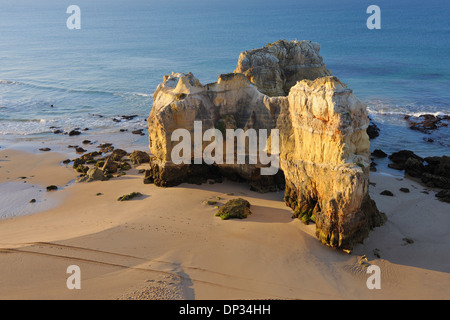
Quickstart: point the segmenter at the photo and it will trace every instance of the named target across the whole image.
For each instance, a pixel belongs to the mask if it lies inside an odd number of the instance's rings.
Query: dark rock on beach
[[[429,134],[434,130],[438,129],[442,127],[447,127],[450,122],[450,115],[437,116],[432,114],[425,114],[417,117],[408,115],[404,116],[404,118],[408,123],[410,129],[419,131],[425,133]]]
[[[381,195],[390,196],[394,196],[394,195],[391,191],[387,190],[385,190],[380,193]]]
[[[220,207],[216,215],[217,216],[224,220],[235,218],[240,219],[248,218],[246,217],[251,214],[250,208],[250,204],[247,200],[240,198],[230,200]]]
[[[373,120],[369,118],[369,125],[367,129],[367,133],[369,137],[370,141],[371,140],[379,136],[379,132],[380,130],[377,125],[373,122]]]
[[[82,182],[101,181],[106,180],[107,178],[104,172],[100,169],[96,167],[93,167],[88,170],[85,175],[83,175],[76,180],[76,182]]]
[[[139,115],[122,115],[121,118],[125,120],[131,120],[138,116]]]
[[[127,195],[124,195],[118,198],[117,200],[120,201],[127,201],[132,199],[138,197],[142,196],[142,194],[138,192],[133,192]]]
[[[101,152],[105,153],[112,152],[114,150],[114,146],[110,143],[102,143],[104,144],[100,144],[97,148],[99,148]]]
[[[117,172],[119,168],[119,164],[110,157],[105,162],[103,167],[102,168],[103,171],[109,173],[115,173]]]
[[[402,150],[391,154],[389,157],[389,158],[393,163],[397,164],[402,167],[404,167],[405,164],[408,159],[411,158],[416,159],[420,161],[423,161],[423,158],[420,157],[415,154],[414,153],[414,152],[407,150]]]
[[[385,152],[380,149],[376,149],[370,154],[374,157],[379,158],[384,158],[388,156]]]
[[[116,161],[120,161],[123,157],[127,155],[127,152],[125,150],[121,149],[116,149],[111,153],[110,158],[111,160]]]
[[[391,168],[401,170],[405,170],[405,173],[412,177],[420,179],[420,181],[428,187],[444,189],[438,199],[445,201],[446,197],[446,191],[450,190],[450,157],[446,156],[438,156],[422,158],[418,156],[411,151],[404,150],[391,154],[388,158],[394,162],[388,165]]]
[[[445,202],[450,203],[450,190],[443,190],[439,192],[435,195],[440,201],[441,201]]]
[[[129,156],[130,159],[133,164],[138,165],[142,164],[143,163],[148,163],[150,160],[150,156],[145,152],[137,150],[134,150]]]
[[[68,133],[69,136],[73,136],[80,135],[81,133],[81,132],[77,130],[73,130]]]
[[[143,133],[143,129],[136,129],[138,130],[133,130],[132,133],[133,134],[146,135]]]

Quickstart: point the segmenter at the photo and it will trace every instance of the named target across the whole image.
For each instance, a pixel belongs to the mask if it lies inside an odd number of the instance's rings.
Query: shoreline
[[[364,243],[356,246],[350,255],[324,246],[316,239],[314,224],[304,225],[297,219],[291,219],[292,212],[283,202],[283,192],[262,194],[250,191],[247,184],[230,182],[196,185],[184,184],[168,189],[142,183],[143,175],[136,170],[149,164],[144,164],[130,170],[125,176],[101,182],[77,183],[47,194],[60,200],[56,205],[34,214],[0,220],[0,267],[3,283],[0,296],[4,299],[273,299],[450,299],[446,284],[450,278],[450,249],[448,204],[438,201],[432,192],[422,193],[425,188],[415,181],[405,178],[391,177],[378,172],[370,172],[370,194],[381,211],[387,213],[388,221],[384,226],[374,229]],[[29,182],[44,188],[50,184],[67,185],[78,176],[71,166],[60,166],[65,154],[53,152],[34,154],[3,148],[0,152],[0,161],[7,155],[11,163],[0,162],[1,184],[15,177],[29,176]],[[252,214],[247,219],[223,221],[215,216],[216,208],[203,203],[206,199],[221,202],[240,196],[250,202]],[[79,265],[82,272],[82,290],[68,290],[66,286],[66,268],[71,264]],[[381,269],[382,290],[369,290],[366,286],[368,264],[378,265]],[[127,202],[118,202],[117,197],[139,191],[143,196]],[[394,197],[379,195],[385,189],[392,190]],[[400,187],[410,188],[410,193],[399,192]]]

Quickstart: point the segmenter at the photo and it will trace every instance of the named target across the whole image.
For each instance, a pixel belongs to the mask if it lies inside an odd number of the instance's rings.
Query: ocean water
[[[109,141],[146,148],[147,136],[130,134],[133,130],[146,128],[146,120],[152,104],[152,95],[163,76],[172,72],[191,72],[203,83],[216,81],[219,74],[232,72],[235,68],[240,52],[282,39],[312,40],[321,44],[321,53],[328,68],[354,91],[355,95],[367,105],[371,116],[381,130],[381,135],[371,142],[372,149],[380,148],[389,153],[403,149],[410,149],[423,156],[450,154],[450,128],[442,128],[430,134],[409,130],[403,115],[450,114],[450,3],[446,0],[398,0],[394,1],[380,0],[313,0],[243,0],[239,1],[195,0],[148,1],[140,0],[115,1],[59,0],[0,0],[0,147],[27,145],[31,146],[71,144],[86,139],[102,142]],[[366,8],[373,3],[381,7],[381,30],[368,30]],[[69,30],[66,25],[68,6],[77,4],[81,11],[81,30]],[[52,132],[57,129],[66,132],[76,128],[89,128],[76,138]],[[137,115],[131,120],[123,120],[121,115]]]

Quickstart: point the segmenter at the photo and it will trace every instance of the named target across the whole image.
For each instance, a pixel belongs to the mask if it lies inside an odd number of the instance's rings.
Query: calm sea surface
[[[192,72],[203,84],[216,81],[219,74],[233,72],[240,52],[282,39],[314,40],[322,45],[321,54],[329,69],[353,90],[356,96],[368,105],[371,116],[381,129],[381,136],[372,141],[372,148],[382,148],[386,153],[408,148],[423,156],[450,154],[450,128],[443,128],[429,135],[407,129],[403,114],[450,114],[450,4],[448,0],[408,1],[364,0],[316,1],[302,0],[274,1],[264,0],[218,1],[214,0],[170,1],[116,1],[56,0],[52,1],[0,0],[0,147],[24,144],[33,145],[70,143],[74,138],[52,132],[57,129],[67,132],[75,128],[89,128],[75,141],[93,138],[100,142],[112,140],[145,148],[148,137],[130,134],[132,130],[147,128],[145,120],[151,108],[153,93],[163,76],[172,72]],[[366,8],[373,3],[381,7],[381,30],[368,30]],[[81,8],[81,30],[69,30],[66,26],[67,8],[74,4]],[[138,115],[131,120],[120,119],[121,115]]]

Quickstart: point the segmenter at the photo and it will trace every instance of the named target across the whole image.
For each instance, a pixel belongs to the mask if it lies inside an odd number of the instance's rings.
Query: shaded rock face
[[[236,177],[247,181],[254,190],[265,192],[285,188],[285,203],[301,216],[310,216],[313,212],[316,225],[316,234],[322,243],[333,247],[351,249],[355,243],[362,242],[371,229],[384,223],[386,217],[378,211],[375,204],[368,195],[368,182],[370,161],[369,138],[366,131],[369,123],[366,108],[340,80],[328,74],[321,60],[316,57],[319,47],[312,42],[296,42],[288,43],[281,41],[278,52],[274,47],[261,49],[262,52],[277,52],[278,62],[267,66],[268,70],[277,69],[280,76],[274,79],[278,91],[268,92],[279,96],[272,96],[262,93],[257,83],[257,73],[263,77],[266,72],[253,68],[252,75],[237,73],[220,75],[217,82],[203,85],[191,74],[172,73],[166,76],[154,93],[154,103],[148,120],[149,126],[150,150],[154,157],[150,160],[151,170],[146,172],[146,180],[161,186],[171,186],[194,179],[200,180],[220,176]],[[244,163],[206,165],[201,163],[174,164],[170,156],[179,141],[172,141],[172,133],[179,128],[187,129],[193,142],[195,138],[194,121],[201,121],[203,131],[214,128],[226,133],[226,129],[265,129],[271,132],[279,131],[279,172],[273,175],[261,175],[262,164],[259,157],[257,164]],[[312,67],[299,68],[289,80],[283,68],[297,65],[299,61],[308,61]],[[238,65],[245,65],[244,60],[256,59],[258,52],[242,53]],[[271,134],[259,139],[265,139],[266,152],[271,155]],[[211,142],[203,142],[201,146],[203,151]],[[250,150],[246,149],[247,160],[250,156]],[[299,53],[304,54],[300,60]],[[315,80],[304,79],[309,77]]]

